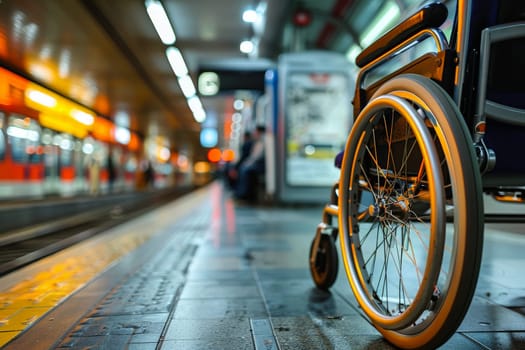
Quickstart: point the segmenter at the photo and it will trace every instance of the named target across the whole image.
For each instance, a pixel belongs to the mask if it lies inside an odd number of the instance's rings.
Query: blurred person
[[[237,185],[237,182],[239,174],[239,170],[241,166],[246,160],[249,156],[253,145],[253,140],[251,131],[245,131],[244,136],[243,143],[241,147],[241,151],[240,156],[238,161],[234,165],[229,164],[226,170],[227,182],[231,189],[235,189]]]
[[[256,198],[258,181],[258,176],[265,173],[264,135],[265,131],[265,126],[258,126],[253,133],[253,143],[249,155],[244,162],[240,165],[238,175],[238,182],[236,187],[235,196],[236,198],[244,200],[255,200]]]

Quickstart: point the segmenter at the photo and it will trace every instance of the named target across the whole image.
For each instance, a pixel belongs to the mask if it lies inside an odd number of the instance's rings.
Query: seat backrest
[[[496,119],[503,122],[525,126],[525,66],[523,62],[525,62],[525,1],[499,0],[497,10],[493,15],[492,22],[482,32],[480,44],[480,66],[478,90],[477,114]]]
[[[484,187],[511,186],[525,186],[525,162],[515,150],[523,148],[525,135],[525,1],[505,0],[479,0],[492,5],[494,11],[490,13],[488,23],[480,21],[478,28],[481,32],[479,50],[479,69],[477,89],[477,99],[475,108],[477,121],[486,121],[486,133],[484,139],[488,147],[495,151],[496,157],[495,168],[484,176]]]

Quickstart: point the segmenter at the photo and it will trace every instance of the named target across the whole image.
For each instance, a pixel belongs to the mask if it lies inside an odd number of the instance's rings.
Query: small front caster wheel
[[[338,256],[334,240],[330,234],[321,234],[319,244],[316,251],[314,251],[315,241],[315,237],[310,248],[310,269],[312,277],[317,287],[324,290],[328,290],[332,286],[336,279],[338,270]]]

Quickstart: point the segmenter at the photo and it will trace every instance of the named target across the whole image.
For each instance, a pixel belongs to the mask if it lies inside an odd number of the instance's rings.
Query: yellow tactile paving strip
[[[0,348],[77,290],[81,288],[112,264],[139,246],[179,218],[187,214],[201,202],[208,192],[204,189],[182,198],[153,212],[115,228],[102,235],[77,245],[37,263],[41,268],[33,266],[15,273],[22,276],[20,281],[5,289],[2,279],[0,279]]]

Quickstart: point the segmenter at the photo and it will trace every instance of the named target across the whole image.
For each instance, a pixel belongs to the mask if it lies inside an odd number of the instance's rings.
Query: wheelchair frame
[[[525,177],[512,175],[490,177],[496,161],[495,152],[485,144],[487,116],[502,123],[525,127],[525,110],[488,100],[487,95],[491,48],[494,43],[514,39],[525,39],[525,21],[493,25],[474,17],[495,3],[490,0],[458,0],[450,46],[440,27],[447,18],[447,8],[441,3],[432,3],[405,20],[364,50],[355,60],[359,70],[353,104],[355,123],[347,140],[340,179],[332,188],[330,201],[325,207],[310,249],[310,268],[314,282],[319,288],[328,289],[337,278],[338,260],[334,241],[339,237],[348,279],[358,302],[373,324],[390,343],[403,348],[434,348],[446,342],[462,321],[473,297],[480,265],[483,236],[483,206],[481,193],[523,192]],[[375,225],[376,235],[381,231],[384,247],[387,235],[392,242],[402,236],[404,244],[388,246],[384,259],[388,261],[391,248],[400,248],[399,256],[405,255],[415,245],[405,231],[419,231],[417,225],[428,226],[429,240],[420,246],[428,250],[421,278],[414,297],[405,302],[397,301],[396,310],[390,310],[388,297],[383,300],[378,287],[371,286],[376,272],[366,266],[368,256],[360,250],[366,244],[363,232]],[[406,128],[404,143],[415,138],[420,150],[416,157],[421,164],[413,169],[416,175],[408,176],[408,169],[402,176],[391,175],[398,157],[393,145],[394,123],[397,129],[400,125]],[[369,74],[427,38],[435,42],[436,52],[429,52],[370,83],[366,81]],[[421,215],[415,208],[417,193],[411,192],[416,186],[428,199],[427,214]],[[365,191],[373,192],[370,206],[360,204]],[[405,267],[397,266],[400,289],[408,288],[402,282]],[[377,143],[375,137],[390,140],[386,157],[382,157],[385,141]],[[376,165],[374,172],[368,169],[370,159],[387,167]],[[387,267],[382,267],[383,283],[387,286]],[[401,165],[412,162],[414,155],[409,154]],[[453,217],[449,218],[450,203],[455,207]],[[386,117],[378,117],[390,109],[393,113]],[[463,193],[460,182],[464,182],[467,189]],[[372,217],[373,224],[367,222],[366,217]],[[333,218],[338,218],[338,226],[333,224]],[[441,163],[432,168],[437,159]]]

